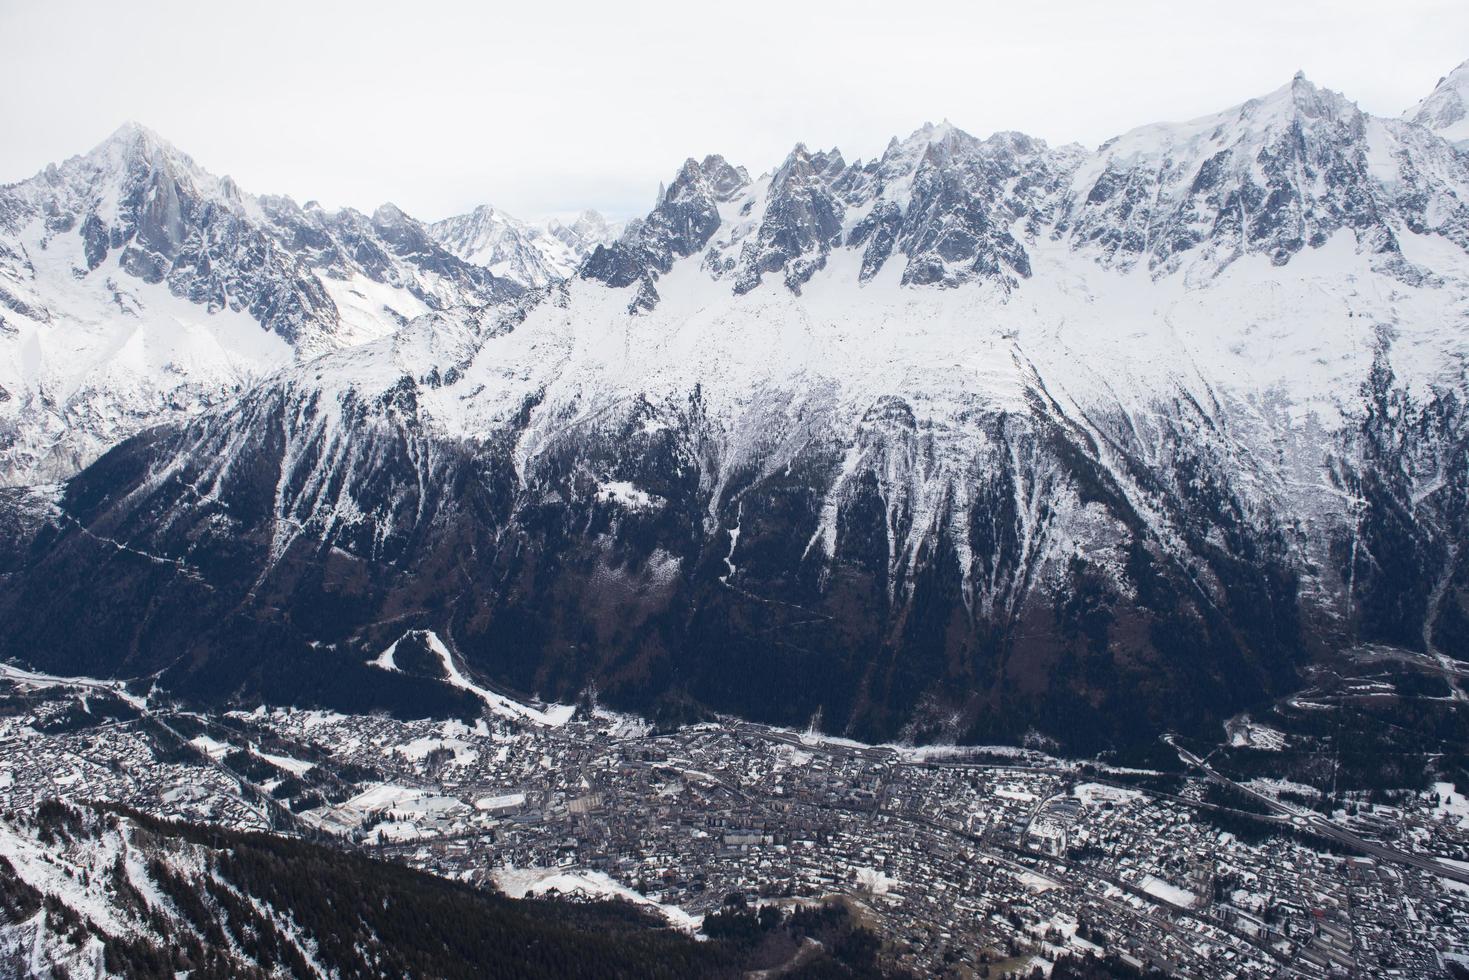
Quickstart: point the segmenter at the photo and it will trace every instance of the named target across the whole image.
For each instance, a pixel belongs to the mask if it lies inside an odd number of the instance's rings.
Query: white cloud
[[[369,209],[388,199],[422,218],[437,218],[487,200],[525,217],[595,206],[619,215],[644,212],[656,187],[687,155],[719,152],[757,172],[774,167],[795,142],[840,147],[849,159],[879,153],[888,137],[945,117],[973,134],[1016,128],[1053,141],[1095,143],[1141,123],[1202,115],[1280,86],[1299,68],[1372,111],[1395,115],[1469,54],[1469,4],[1408,0],[1393,5],[1359,0],[1242,0],[1225,5],[1167,2],[1013,2],[750,0],[744,3],[469,3],[153,2],[14,0],[0,5],[6,56],[0,68],[0,180],[18,179],[99,141],[125,119],[138,119],[249,189]]]

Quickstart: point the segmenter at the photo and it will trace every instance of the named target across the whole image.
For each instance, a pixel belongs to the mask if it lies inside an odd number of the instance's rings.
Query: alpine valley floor
[[[471,723],[280,709],[204,714],[103,681],[56,678],[8,668],[0,688],[0,868],[58,907],[0,925],[0,947],[40,978],[97,966],[108,947],[145,938],[179,901],[148,885],[157,844],[143,817],[187,821],[189,839],[209,841],[208,827],[301,838],[509,895],[628,901],[678,932],[707,934],[745,951],[733,963],[777,949],[774,974],[803,968],[792,911],[824,904],[872,932],[871,957],[832,975],[1000,976],[1044,967],[1061,976],[1137,975],[1152,968],[1181,976],[1449,975],[1469,958],[1469,743],[1442,668],[1399,650],[1359,649],[1263,718],[1236,717],[1215,746],[1168,736],[1144,757],[1065,760],[1037,748],[874,746],[731,720],[664,731],[589,704],[550,713],[485,693],[483,713]],[[52,802],[125,807],[139,816],[45,844],[23,815],[51,812]],[[164,878],[230,867],[197,854],[187,860],[170,851]],[[291,949],[315,950],[322,939],[303,927],[288,933]],[[198,888],[205,910],[218,906],[218,885]],[[72,933],[47,925],[72,920]]]

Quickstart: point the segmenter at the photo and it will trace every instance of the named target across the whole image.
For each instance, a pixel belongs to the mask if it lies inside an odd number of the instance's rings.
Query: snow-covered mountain
[[[572,276],[585,258],[595,247],[609,242],[616,237],[617,228],[594,210],[583,211],[570,225],[554,220],[543,226],[522,222],[486,204],[469,213],[442,220],[429,225],[429,233],[451,253],[470,263],[488,268],[494,274],[514,281],[528,288],[538,288]]]
[[[1206,731],[1224,715],[1291,688],[1313,654],[1364,639],[1469,659],[1469,555],[1458,547],[1469,532],[1469,386],[1469,158],[1422,124],[1370,114],[1299,76],[1272,93],[1194,121],[1143,126],[1090,151],[1005,132],[980,140],[949,125],[925,126],[866,163],[800,146],[758,178],[718,156],[687,160],[646,216],[591,252],[575,278],[468,318],[438,310],[383,338],[287,367],[226,405],[131,440],[55,492],[12,493],[7,546],[0,547],[0,654],[31,658],[53,670],[143,676],[204,698],[354,704],[354,691],[380,688],[373,663],[406,628],[432,629],[483,682],[567,703],[591,683],[609,703],[679,718],[709,708],[864,737],[992,739],[1038,730],[1078,746],[1153,739],[1164,728]]]
[[[130,123],[89,153],[47,168],[30,180],[0,188],[0,485],[67,477],[108,447],[145,426],[187,418],[231,396],[286,362],[388,335],[411,318],[430,311],[481,306],[517,295],[519,287],[450,255],[434,243],[423,226],[389,204],[368,216],[349,210],[332,213],[282,197],[255,197],[242,192],[229,177],[217,179],[150,131]]]
[[[598,246],[608,244],[621,234],[623,224],[609,220],[596,210],[588,209],[579,213],[577,217],[568,224],[558,219],[552,219],[546,223],[546,229],[579,257],[578,264]]]
[[[1469,245],[1469,207],[1461,195],[1464,162],[1443,141],[1415,125],[1370,117],[1341,96],[1298,77],[1269,95],[1187,123],[1146,126],[1109,141],[1093,154],[1072,146],[1055,149],[1017,133],[977,140],[948,125],[926,126],[870,163],[846,165],[838,150],[813,154],[799,145],[770,177],[755,182],[717,156],[687,163],[652,214],[589,261],[587,275],[616,287],[639,283],[638,304],[652,306],[658,280],[678,259],[701,252],[704,272],[742,294],[774,274],[794,293],[837,252],[860,253],[859,283],[869,283],[896,260],[900,285],[988,283],[1007,292],[1032,275],[1031,256],[1041,238],[1123,272],[1141,263],[1154,276],[1183,269],[1202,283],[1242,256],[1262,253],[1281,265],[1306,247],[1320,248],[1342,229],[1350,232],[1356,250],[1378,254],[1401,275],[1413,274],[1396,241],[1403,228],[1434,234]]]
[[[1462,150],[1469,150],[1469,61],[1467,61],[1439,81],[1433,92],[1415,106],[1404,113],[1404,118],[1430,129],[1443,138],[1454,143]]]

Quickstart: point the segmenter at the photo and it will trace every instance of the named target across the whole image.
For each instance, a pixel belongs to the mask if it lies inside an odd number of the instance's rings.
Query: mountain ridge
[[[11,397],[0,408],[0,482],[36,482],[68,476],[104,449],[148,424],[182,419],[229,398],[283,363],[388,334],[424,311],[488,305],[518,295],[521,288],[439,250],[422,226],[389,204],[370,217],[349,209],[331,213],[281,197],[246,195],[229,177],[215,177],[145,127],[129,123],[92,150],[0,190],[0,382]]]
[[[979,140],[949,126],[926,127],[865,164],[799,145],[771,175],[755,179],[717,155],[687,161],[647,215],[589,254],[576,276],[472,310],[433,310],[384,337],[288,365],[220,407],[126,441],[53,494],[11,492],[0,606],[11,625],[0,652],[59,671],[156,677],[172,690],[208,700],[386,707],[395,693],[371,663],[406,629],[435,629],[469,671],[507,690],[569,703],[590,684],[612,705],[676,719],[714,710],[869,739],[998,740],[1035,732],[1080,749],[1154,738],[1160,729],[1200,730],[1293,688],[1312,656],[1364,640],[1461,657],[1469,568],[1455,544],[1469,528],[1464,324],[1469,317],[1469,162],[1449,143],[1416,123],[1377,119],[1299,77],[1269,95],[1193,121],[1134,129],[1092,153],[1006,133]]]

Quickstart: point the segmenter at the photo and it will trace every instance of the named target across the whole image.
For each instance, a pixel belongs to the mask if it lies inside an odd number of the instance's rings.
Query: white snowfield
[[[499,811],[512,810],[526,804],[526,794],[521,792],[494,796],[488,796],[477,799],[474,804],[476,809],[483,811]]]
[[[1115,806],[1124,806],[1144,799],[1144,794],[1140,791],[1109,785],[1089,782],[1077,784],[1073,789],[1073,795],[1086,805],[1093,806],[1108,804]]]
[[[1469,829],[1469,798],[1457,791],[1453,783],[1436,782],[1432,788],[1439,800],[1435,812],[1438,817],[1447,823],[1463,828]]]
[[[220,760],[234,748],[229,744],[201,734],[189,740],[189,744],[206,754],[213,760]]]
[[[147,700],[127,691],[124,682],[76,676],[62,676],[39,673],[6,663],[0,662],[0,677],[23,687],[42,689],[53,687],[75,687],[105,691],[116,696],[136,708],[144,707]]]
[[[315,763],[286,756],[268,753],[252,747],[251,753],[282,770],[297,776],[303,775],[315,767]]]
[[[1191,909],[1198,901],[1198,896],[1188,890],[1151,875],[1144,875],[1140,885],[1143,891],[1172,904]]]

